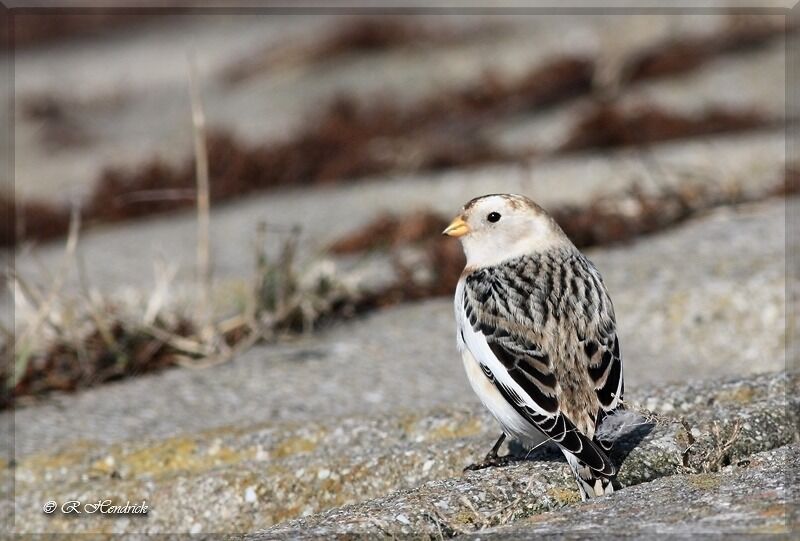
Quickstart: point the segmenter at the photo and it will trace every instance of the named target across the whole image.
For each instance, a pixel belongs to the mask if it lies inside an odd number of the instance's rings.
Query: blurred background
[[[459,244],[438,234],[468,199],[487,193],[525,193],[545,207],[599,267],[615,300],[628,387],[779,370],[785,366],[786,328],[785,212],[798,188],[797,168],[786,160],[786,43],[797,31],[782,15],[702,14],[644,15],[378,15],[98,11],[77,14],[22,13],[14,17],[14,189],[0,194],[5,220],[0,237],[6,257],[14,256],[3,293],[3,407],[14,404],[18,457],[82,441],[110,443],[268,421],[294,421],[473,402],[454,346],[451,295],[464,263]]]

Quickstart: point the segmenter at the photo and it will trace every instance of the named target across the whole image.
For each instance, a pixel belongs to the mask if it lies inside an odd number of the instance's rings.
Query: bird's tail
[[[576,480],[583,501],[600,496],[613,493],[614,489],[611,481],[611,477],[605,476],[594,470],[568,451],[564,450],[564,454]]]

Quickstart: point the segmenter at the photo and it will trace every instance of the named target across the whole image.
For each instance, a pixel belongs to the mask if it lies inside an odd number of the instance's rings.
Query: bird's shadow
[[[619,471],[629,454],[651,433],[655,426],[655,423],[644,423],[632,429],[620,438],[615,441],[611,452],[609,456]]]

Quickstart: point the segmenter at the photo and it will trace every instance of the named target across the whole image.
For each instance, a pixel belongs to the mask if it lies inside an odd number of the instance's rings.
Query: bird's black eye
[[[492,212],[488,214],[487,219],[490,222],[494,223],[499,221],[501,217],[502,216],[498,213],[496,212]]]

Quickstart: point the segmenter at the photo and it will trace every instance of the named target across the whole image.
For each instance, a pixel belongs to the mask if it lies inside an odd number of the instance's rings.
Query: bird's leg
[[[498,451],[506,437],[505,433],[502,433],[492,448],[481,462],[472,464],[463,469],[466,471],[475,471],[491,467],[498,467],[507,465],[511,462],[511,458],[507,455],[503,456],[498,456]]]

